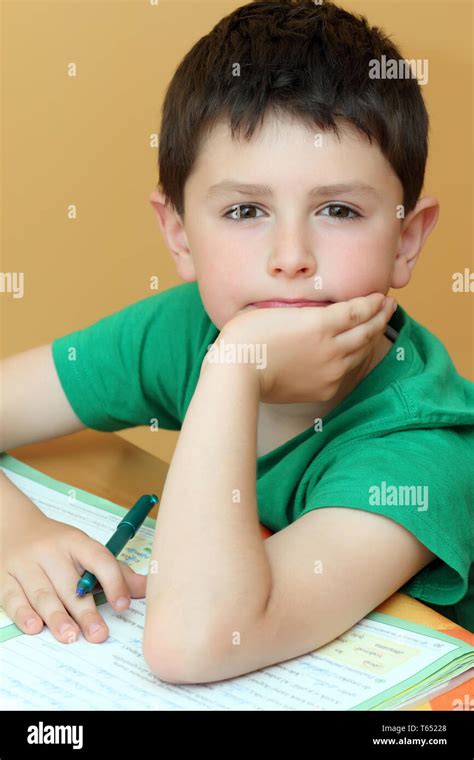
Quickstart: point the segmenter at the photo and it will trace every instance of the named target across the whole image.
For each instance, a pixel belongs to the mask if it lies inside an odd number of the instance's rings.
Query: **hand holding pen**
[[[82,634],[90,643],[101,643],[108,638],[108,626],[92,593],[87,591],[83,597],[75,595],[79,576],[85,570],[95,575],[99,580],[108,602],[114,611],[123,612],[134,598],[145,598],[148,577],[134,571],[133,566],[116,558],[106,546],[77,527],[48,517],[21,493],[11,486],[11,493],[4,487],[11,505],[9,516],[9,529],[0,532],[3,541],[0,556],[0,604],[19,629],[26,635],[37,635],[46,625],[56,641],[65,644],[72,643]],[[156,497],[145,497],[149,500],[146,515],[152,507]],[[123,520],[129,522],[131,509]],[[132,530],[129,526],[127,536],[132,537]],[[133,524],[134,531],[140,526],[137,522]],[[122,527],[119,534],[126,535]]]
[[[119,523],[114,533],[105,546],[116,558],[130,539],[131,540],[139,529],[149,513],[158,500],[156,495],[145,495],[140,498]],[[76,589],[76,595],[82,597],[93,591],[97,583],[96,576],[86,570],[78,581]]]

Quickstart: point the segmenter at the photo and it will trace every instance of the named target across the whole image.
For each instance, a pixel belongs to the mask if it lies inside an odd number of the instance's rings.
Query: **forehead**
[[[242,155],[264,150],[270,151],[279,149],[283,145],[305,146],[311,150],[316,147],[346,145],[351,144],[354,149],[357,145],[368,149],[372,147],[366,136],[347,121],[342,119],[336,119],[338,135],[331,129],[323,130],[319,126],[285,113],[275,114],[269,112],[264,118],[262,123],[257,125],[252,135],[247,141],[244,136],[245,129],[242,129],[242,134],[236,134],[233,138],[228,120],[222,118],[216,121],[211,129],[204,130],[200,141],[198,158],[205,155],[208,160],[216,150],[224,150],[231,154]]]
[[[293,186],[299,190],[303,186],[310,188],[314,185],[353,182],[365,183],[384,191],[391,190],[398,195],[401,191],[401,185],[391,166],[382,153],[376,141],[370,142],[366,136],[346,121],[338,120],[338,136],[331,130],[321,130],[316,124],[309,124],[289,115],[268,115],[248,141],[236,135],[233,139],[228,121],[221,119],[202,138],[195,164],[186,184],[188,192],[207,192],[212,187],[229,178],[237,178],[245,182],[270,186],[276,188]]]

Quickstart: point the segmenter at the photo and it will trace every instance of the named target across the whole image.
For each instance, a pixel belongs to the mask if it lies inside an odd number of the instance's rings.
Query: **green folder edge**
[[[422,690],[434,687],[445,680],[446,671],[452,670],[448,678],[453,678],[474,665],[474,648],[465,642],[419,624],[381,613],[373,612],[364,617],[369,619],[450,643],[457,647],[457,651],[445,655],[436,662],[420,671],[397,686],[390,688],[350,709],[352,711],[361,711],[379,709],[387,709],[416,696]],[[66,495],[73,488],[78,499],[91,506],[102,509],[112,514],[122,517],[128,510],[108,500],[76,487],[57,480],[31,467],[3,452],[0,456],[0,466]],[[26,635],[14,623],[0,630],[0,644],[20,635]],[[103,591],[93,596],[97,604],[108,603]],[[155,519],[147,517],[143,523],[150,528],[155,528]],[[468,667],[462,667],[467,663]]]

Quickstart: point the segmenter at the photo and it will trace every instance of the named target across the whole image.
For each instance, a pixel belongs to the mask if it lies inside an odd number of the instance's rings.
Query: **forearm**
[[[169,620],[169,627],[177,626],[178,631],[200,632],[204,637],[214,631],[229,631],[229,646],[232,632],[245,630],[265,609],[271,587],[270,568],[260,531],[256,497],[256,433],[259,397],[257,380],[250,367],[236,364],[205,365],[185,418],[161,499],[147,585],[147,625]]]

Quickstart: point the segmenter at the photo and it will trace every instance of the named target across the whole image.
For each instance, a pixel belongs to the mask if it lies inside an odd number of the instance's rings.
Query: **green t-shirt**
[[[323,419],[321,430],[316,424],[257,460],[257,492],[259,520],[274,532],[283,529],[307,511],[325,506],[350,507],[388,516],[409,530],[438,557],[399,590],[420,600],[474,632],[474,384],[459,375],[442,343],[399,306],[390,321],[395,341],[390,351],[344,400]],[[146,298],[92,324],[53,341],[52,351],[60,381],[72,407],[85,426],[104,432],[153,423],[164,429],[179,430],[198,382],[202,360],[219,333],[203,307],[197,283],[187,283]]]

